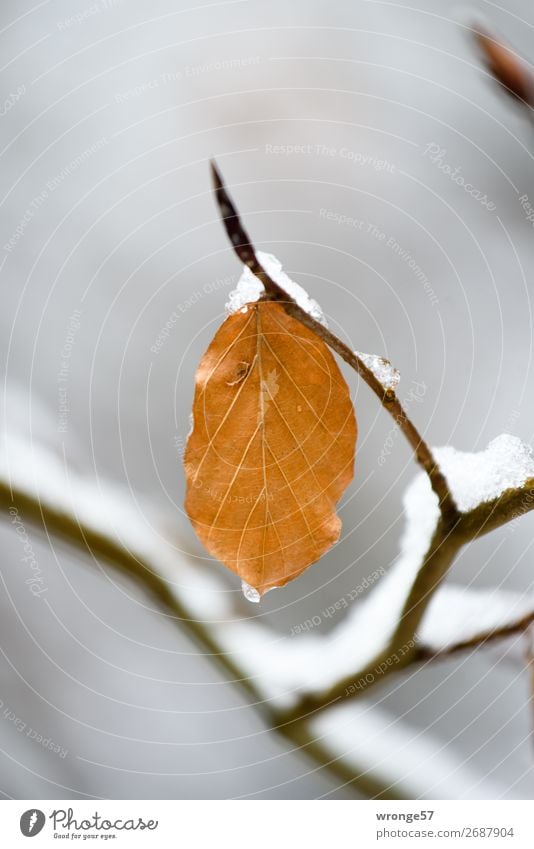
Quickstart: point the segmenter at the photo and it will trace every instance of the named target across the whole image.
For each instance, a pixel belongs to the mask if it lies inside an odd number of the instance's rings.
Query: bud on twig
[[[473,27],[473,33],[478,47],[486,67],[506,93],[523,104],[531,107],[534,106],[534,82],[532,73],[526,62],[510,47],[498,39],[487,30],[479,25]]]

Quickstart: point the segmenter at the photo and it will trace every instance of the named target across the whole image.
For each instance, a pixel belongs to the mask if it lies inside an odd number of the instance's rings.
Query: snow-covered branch
[[[269,724],[349,783],[355,783],[365,794],[381,794],[380,782],[360,764],[343,765],[333,753],[314,740],[315,718],[311,730],[291,721],[359,695],[408,665],[446,655],[524,630],[534,617],[534,598],[510,592],[474,589],[440,583],[447,568],[462,545],[501,523],[515,519],[534,508],[533,486],[534,466],[530,450],[514,437],[501,436],[480,454],[467,454],[447,448],[435,451],[462,513],[456,529],[441,531],[437,498],[425,474],[418,474],[404,496],[406,524],[398,560],[364,597],[352,603],[343,621],[326,636],[310,633],[284,638],[256,620],[244,617],[214,571],[200,567],[164,538],[149,511],[128,500],[123,491],[103,481],[93,482],[76,474],[52,452],[11,434],[0,457],[0,510],[15,510],[25,526],[39,526],[51,537],[65,540],[92,558],[98,569],[104,560],[144,588],[178,627],[186,628],[204,652],[220,665],[228,679],[242,688]],[[396,795],[392,775],[383,791],[389,797]]]
[[[451,590],[440,586],[450,566],[462,547],[482,534],[530,511],[534,506],[533,484],[534,462],[531,449],[515,437],[505,434],[493,440],[485,451],[474,453],[459,452],[449,446],[433,450],[461,513],[452,529],[442,522],[437,497],[425,475],[419,474],[405,494],[404,503],[406,522],[399,558],[386,577],[328,638],[337,647],[325,663],[322,693],[313,684],[299,703],[281,714],[284,721],[294,721],[347,698],[360,695],[371,686],[428,654],[443,651],[457,642],[472,641],[499,630],[516,627],[519,622],[529,623],[533,606],[531,598],[523,599],[504,614],[503,597],[499,595],[494,605],[486,607],[482,620],[472,615],[481,611],[474,602],[463,607],[464,618],[456,621],[456,636],[450,632],[451,611],[449,605]],[[335,663],[334,654],[353,664],[342,671]],[[315,682],[320,674],[321,664],[315,664]],[[331,668],[337,673],[337,680],[332,682]]]
[[[484,452],[469,454],[446,447],[434,450],[463,513],[456,530],[441,532],[437,500],[425,474],[418,474],[403,498],[406,524],[397,561],[366,595],[351,603],[343,621],[327,635],[306,633],[284,639],[256,620],[243,618],[230,601],[215,572],[201,568],[163,538],[156,519],[147,521],[148,510],[128,501],[121,490],[102,481],[94,483],[73,473],[51,452],[12,435],[0,460],[0,508],[17,507],[24,522],[35,523],[93,556],[97,563],[104,558],[145,588],[176,621],[190,629],[205,651],[217,656],[232,680],[239,680],[258,704],[267,699],[278,711],[301,716],[307,705],[313,709],[360,693],[411,663],[516,633],[529,624],[534,613],[534,598],[509,592],[466,588],[440,583],[447,568],[462,545],[491,528],[515,519],[534,508],[534,464],[530,450],[515,437],[500,436]]]

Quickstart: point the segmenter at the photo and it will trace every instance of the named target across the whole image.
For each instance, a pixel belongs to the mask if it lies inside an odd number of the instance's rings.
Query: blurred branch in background
[[[525,110],[530,120],[534,121],[534,80],[532,70],[528,62],[494,33],[490,32],[484,25],[474,23],[472,27],[473,36],[483,62],[488,72],[497,82],[502,90]]]
[[[403,798],[402,794],[390,786],[386,787],[369,772],[356,773],[303,729],[289,726],[278,727],[276,713],[254,682],[254,676],[241,669],[232,659],[233,651],[212,635],[209,622],[205,621],[180,596],[173,585],[173,578],[182,577],[186,558],[169,554],[156,533],[143,532],[144,543],[141,549],[135,529],[138,518],[125,510],[125,505],[118,502],[116,492],[104,485],[98,488],[71,475],[65,480],[60,463],[51,455],[32,446],[11,441],[9,465],[16,470],[11,477],[7,469],[7,457],[0,483],[0,510],[6,511],[21,529],[32,526],[56,542],[66,543],[92,559],[95,565],[105,562],[139,586],[158,604],[160,611],[178,627],[186,630],[206,657],[218,666],[228,684],[240,688],[250,707],[258,711],[267,726],[297,746],[302,753],[346,784],[353,785],[361,794],[378,798]],[[28,477],[21,479],[20,470],[28,467],[26,462],[16,463],[23,455],[32,457],[32,484]],[[197,584],[193,590],[198,609],[208,601],[203,587]],[[198,564],[188,570],[191,577],[199,570]]]

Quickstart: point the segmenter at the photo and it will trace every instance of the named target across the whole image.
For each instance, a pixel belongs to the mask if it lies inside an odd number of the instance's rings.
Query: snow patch
[[[434,449],[434,455],[445,475],[459,509],[463,512],[468,512],[480,504],[495,499],[508,489],[522,487],[530,478],[534,478],[534,461],[531,447],[521,442],[518,437],[507,434],[502,434],[491,441],[486,450],[475,453],[461,452],[449,446]],[[426,488],[430,489],[429,481]]]
[[[482,775],[466,761],[465,754],[459,747],[451,745],[448,740],[440,739],[426,728],[422,729],[400,720],[367,698],[336,707],[318,715],[311,723],[311,731],[314,737],[327,745],[335,755],[353,765],[355,771],[377,777],[393,786],[398,784],[410,798],[451,799],[467,798],[474,799],[500,798],[506,790],[492,780],[482,781]]]
[[[512,627],[534,611],[534,597],[529,594],[523,595],[498,588],[494,589],[465,587],[446,583],[434,596],[427,610],[420,629],[419,635],[424,648],[435,652],[445,650],[452,645],[473,639],[479,635],[507,627]]]
[[[399,371],[393,367],[390,361],[379,355],[373,354],[368,354],[358,351],[354,351],[355,355],[361,359],[364,363],[372,372],[377,379],[382,385],[386,391],[394,391],[399,383],[401,376]]]
[[[326,327],[327,323],[322,310],[318,303],[309,297],[306,291],[283,271],[282,264],[274,255],[257,250],[256,256],[261,265],[271,278],[283,288],[296,302],[301,308],[316,320]],[[257,301],[265,291],[263,285],[247,266],[244,266],[242,274],[238,282],[236,289],[231,292],[225,308],[228,316],[241,310],[248,304]]]

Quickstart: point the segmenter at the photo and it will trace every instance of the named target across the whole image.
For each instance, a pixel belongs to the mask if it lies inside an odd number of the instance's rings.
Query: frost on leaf
[[[386,391],[394,392],[400,381],[401,374],[397,369],[393,367],[390,361],[381,356],[373,354],[368,354],[356,351],[355,353],[364,363],[370,370],[382,385]]]
[[[248,586],[248,598],[255,590],[260,596],[272,588],[285,585],[318,559],[338,540],[341,524],[334,507],[353,476],[356,424],[348,388],[334,359],[324,342],[299,322],[288,316],[281,305],[271,301],[260,301],[230,315],[218,331],[197,369],[194,405],[194,428],[184,453],[187,484],[186,509],[198,536],[211,554],[240,576]]]
[[[269,276],[306,312],[326,327],[327,323],[321,308],[317,302],[309,297],[305,289],[290,278],[282,269],[282,265],[274,255],[257,250],[256,257]],[[230,293],[226,308],[227,314],[229,315],[245,308],[247,304],[257,301],[264,292],[263,284],[252,272],[248,267],[244,266],[242,274],[236,289]]]

